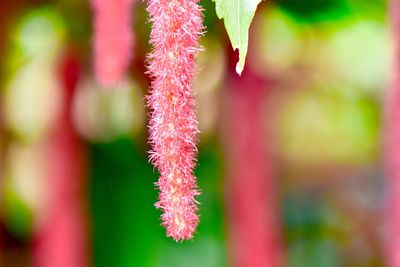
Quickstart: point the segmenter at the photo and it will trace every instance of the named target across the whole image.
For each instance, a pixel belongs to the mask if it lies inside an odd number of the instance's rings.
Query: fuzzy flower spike
[[[202,9],[199,5],[199,0],[148,0],[148,10],[152,27],[150,42],[153,46],[153,51],[148,56],[149,62],[148,71],[152,79],[150,95],[147,100],[151,111],[151,117],[149,125],[150,134],[149,141],[152,146],[150,153],[150,159],[161,175],[157,183],[160,193],[156,207],[162,210],[162,224],[166,229],[167,235],[178,241],[192,238],[198,224],[197,205],[195,198],[198,194],[195,176],[192,174],[196,163],[198,124],[194,110],[195,106],[192,89],[193,78],[196,71],[196,60],[198,53],[202,50],[198,41],[203,32],[202,15]]]
[[[118,83],[124,76],[129,64],[131,57],[131,52],[133,40],[133,36],[131,28],[131,9],[135,0],[91,0],[92,7],[94,12],[94,60],[96,80],[102,85],[107,86],[112,86]]]

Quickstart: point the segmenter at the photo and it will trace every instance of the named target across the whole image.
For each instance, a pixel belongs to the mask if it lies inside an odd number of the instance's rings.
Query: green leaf
[[[232,44],[234,50],[239,49],[239,61],[236,66],[236,71],[240,76],[244,68],[245,60],[247,53],[248,46],[249,28],[257,7],[261,0],[213,0],[216,4],[216,12],[218,17],[224,20],[224,24]]]

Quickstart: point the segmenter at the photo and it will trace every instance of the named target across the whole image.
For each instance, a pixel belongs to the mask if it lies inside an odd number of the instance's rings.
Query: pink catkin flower
[[[248,69],[240,78],[234,73],[228,81],[223,99],[225,108],[224,116],[225,130],[223,139],[226,153],[227,169],[226,189],[228,218],[228,232],[230,247],[231,266],[236,267],[250,266],[255,267],[279,267],[284,266],[283,260],[282,245],[278,207],[276,182],[274,178],[272,161],[269,157],[265,140],[268,135],[263,123],[264,105],[267,94],[266,89],[270,84],[258,77]]]
[[[90,261],[88,253],[87,219],[85,210],[83,193],[85,188],[86,160],[85,149],[74,129],[71,116],[72,103],[80,70],[79,64],[72,53],[68,53],[62,63],[61,68],[61,79],[64,91],[63,108],[53,129],[46,139],[46,152],[47,156],[46,175],[49,197],[45,211],[46,215],[37,230],[33,250],[35,266],[42,267],[83,267],[90,266]]]
[[[131,59],[131,52],[133,40],[131,26],[131,8],[134,0],[91,0],[94,12],[94,55],[95,75],[98,82],[103,85],[108,86],[113,85],[119,81],[123,77]]]
[[[199,0],[148,0],[148,10],[152,27],[150,42],[153,46],[153,52],[148,56],[149,62],[148,71],[152,79],[151,86],[151,94],[148,98],[148,103],[151,109],[151,118],[149,124],[150,135],[149,141],[153,148],[150,154],[150,159],[159,171],[161,175],[157,183],[160,190],[159,199],[155,206],[163,210],[162,218],[163,224],[166,228],[167,235],[178,241],[192,238],[198,224],[197,205],[195,198],[198,194],[196,180],[193,171],[196,162],[198,126],[194,110],[195,106],[192,90],[193,77],[196,71],[196,58],[201,49],[198,42],[203,30],[202,19],[202,9],[198,4]]]
[[[395,41],[395,57],[393,69],[393,78],[390,90],[388,90],[385,127],[386,131],[384,136],[386,141],[385,148],[387,180],[387,198],[385,218],[386,222],[386,254],[387,267],[400,267],[400,251],[399,247],[400,237],[399,235],[400,231],[400,2],[397,0],[391,0],[390,10],[392,21],[392,30]]]

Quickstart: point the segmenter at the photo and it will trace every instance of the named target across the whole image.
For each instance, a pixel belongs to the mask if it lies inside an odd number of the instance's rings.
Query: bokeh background
[[[201,222],[194,240],[178,243],[166,237],[159,218],[160,212],[152,206],[157,200],[156,182],[158,174],[148,160],[146,96],[150,79],[146,76],[145,59],[151,48],[148,44],[150,28],[144,2],[136,1],[133,10],[132,30],[135,35],[132,63],[124,79],[114,88],[101,88],[94,79],[92,59],[93,15],[88,0],[0,0],[0,108],[0,266],[78,267],[83,266],[110,267],[268,267],[283,261],[286,267],[360,267],[385,266],[384,239],[385,175],[383,159],[383,122],[387,89],[390,84],[393,46],[390,34],[388,4],[383,0],[271,0],[261,3],[252,24],[247,64],[241,79],[233,70],[238,55],[233,52],[221,21],[216,17],[214,3],[210,0],[200,1],[204,7],[207,32],[201,41],[205,49],[198,60],[199,70],[195,84],[200,131],[199,155],[196,173],[202,193],[199,197]]]

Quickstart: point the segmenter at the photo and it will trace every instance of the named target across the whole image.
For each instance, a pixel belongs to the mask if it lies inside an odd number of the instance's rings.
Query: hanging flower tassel
[[[178,241],[192,238],[198,224],[197,205],[195,198],[198,194],[196,182],[193,172],[195,165],[197,151],[196,147],[198,127],[194,109],[195,105],[193,97],[192,86],[193,77],[196,71],[196,58],[201,49],[198,42],[203,30],[202,19],[202,9],[198,4],[199,0],[148,0],[148,10],[152,26],[151,37],[150,41],[154,49],[148,57],[149,61],[148,71],[152,79],[151,88],[151,94],[148,98],[148,103],[151,109],[151,117],[149,125],[150,133],[149,141],[152,146],[150,154],[150,159],[159,171],[161,175],[157,183],[160,190],[159,199],[155,206],[163,210],[162,220],[167,232],[167,236],[171,236],[174,240]]]
[[[226,123],[224,137],[227,166],[226,194],[227,198],[228,228],[228,234],[231,252],[231,266],[236,267],[248,266],[255,267],[284,267],[280,229],[277,189],[273,173],[273,164],[268,152],[266,139],[268,132],[263,125],[265,107],[266,91],[271,84],[257,76],[250,70],[247,70],[240,78],[235,73],[231,73],[231,77],[228,81],[224,95],[225,111],[224,123]]]
[[[400,2],[397,0],[391,0],[389,5],[391,18],[391,27],[394,41],[394,55],[395,59],[393,63],[392,82],[386,100],[385,142],[385,161],[387,177],[387,181],[385,219],[386,228],[385,239],[386,266],[391,267],[400,267],[400,251],[399,246],[400,238],[398,233],[400,232],[400,36]]]
[[[122,79],[129,64],[131,57],[131,52],[133,39],[132,34],[130,17],[132,4],[134,0],[92,0],[92,4],[94,12],[94,60],[96,80],[101,84],[107,86],[113,85]]]
[[[35,266],[42,267],[82,267],[91,266],[88,254],[87,217],[83,194],[85,189],[86,165],[86,154],[85,149],[74,129],[71,113],[72,105],[80,70],[79,63],[72,52],[68,52],[60,65],[61,69],[61,80],[63,87],[63,105],[53,129],[45,139],[46,167],[46,184],[48,188],[48,199],[43,212],[45,215],[38,226],[33,249]]]

